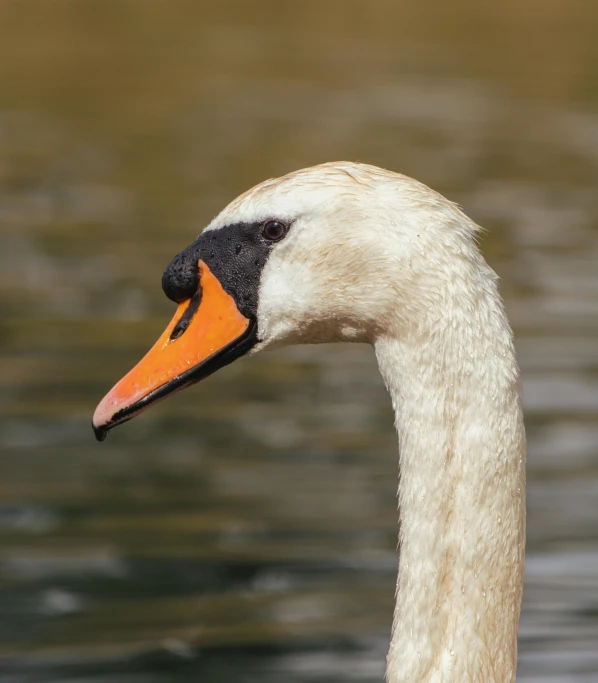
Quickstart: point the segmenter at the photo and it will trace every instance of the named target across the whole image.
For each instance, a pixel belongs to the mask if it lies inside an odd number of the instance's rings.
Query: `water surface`
[[[522,368],[529,444],[528,557],[520,645],[520,680],[583,683],[598,675],[598,118],[598,9],[593,2],[507,3],[484,9],[474,2],[355,2],[247,3],[21,1],[0,6],[0,600],[0,670],[6,683],[156,683],[194,681],[365,683],[382,680],[396,575],[396,505],[397,449],[391,409],[368,346],[299,347],[240,361],[118,430],[100,447],[88,425],[96,402],[160,334],[173,309],[160,290],[161,271],[225,203],[254,183],[305,165],[341,158],[365,161],[411,174],[458,202],[487,231],[482,251],[500,276]]]

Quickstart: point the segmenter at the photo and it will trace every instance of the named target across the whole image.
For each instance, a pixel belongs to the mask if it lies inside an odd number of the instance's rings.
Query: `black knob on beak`
[[[164,292],[169,299],[177,303],[192,298],[197,292],[199,280],[199,255],[197,247],[194,244],[175,256],[166,269],[162,278],[162,287]]]

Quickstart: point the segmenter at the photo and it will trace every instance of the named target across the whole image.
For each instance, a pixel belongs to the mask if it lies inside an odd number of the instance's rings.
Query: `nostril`
[[[202,289],[200,285],[196,292],[190,300],[189,304],[181,317],[174,326],[169,338],[171,342],[175,341],[181,337],[186,331],[188,329],[191,322],[200,305],[202,297]]]
[[[186,330],[189,324],[188,320],[181,319],[175,326],[170,336],[170,340],[173,341],[179,338]]]

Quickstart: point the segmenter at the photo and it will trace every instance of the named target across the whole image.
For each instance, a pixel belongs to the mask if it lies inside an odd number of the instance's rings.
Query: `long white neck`
[[[400,446],[399,514],[400,518],[400,557],[392,639],[387,662],[388,683],[462,683],[466,681],[504,683],[516,678],[517,636],[522,592],[525,536],[525,436],[520,403],[519,380],[510,331],[491,271],[481,261],[472,265],[461,290],[452,284],[452,294],[440,306],[432,307],[409,332],[380,334],[374,345],[380,368],[392,398]]]

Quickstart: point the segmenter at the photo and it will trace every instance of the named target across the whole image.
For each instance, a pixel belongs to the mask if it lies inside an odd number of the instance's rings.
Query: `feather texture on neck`
[[[400,561],[391,645],[388,657],[387,676],[389,683],[416,681],[442,683],[461,681],[513,681],[516,673],[517,637],[523,578],[523,556],[525,541],[525,438],[519,395],[519,380],[510,331],[490,270],[479,260],[469,261],[470,277],[464,277],[462,292],[456,283],[441,309],[433,306],[409,335],[379,337],[374,344],[380,368],[392,398],[400,447],[399,513],[400,517]]]

